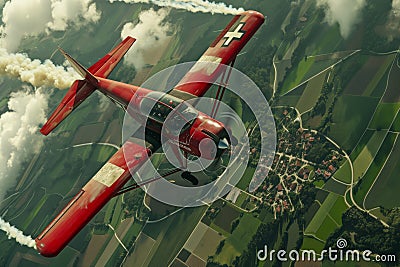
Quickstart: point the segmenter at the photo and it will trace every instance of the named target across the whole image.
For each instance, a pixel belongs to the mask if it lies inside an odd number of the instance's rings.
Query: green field
[[[325,244],[322,242],[314,238],[305,236],[303,240],[303,244],[301,248],[303,250],[314,250],[318,253],[322,251],[324,248]]]
[[[353,161],[355,160],[367,144],[372,136],[375,132],[374,130],[366,130],[363,135],[359,140],[356,146],[352,151],[350,155],[350,159]]]
[[[278,106],[289,106],[293,107],[297,105],[299,98],[299,96],[295,95],[286,95],[281,97],[280,97],[278,102],[277,105]]]
[[[346,87],[345,92],[347,94],[356,95],[371,96],[386,72],[390,64],[393,60],[393,55],[385,56],[375,56],[361,55],[360,60],[358,64],[362,64],[360,68],[354,75]]]
[[[381,129],[389,129],[400,107],[400,103],[380,103],[377,108],[377,109],[369,126],[371,128],[380,130]]]
[[[341,225],[342,223],[342,214],[349,208],[346,204],[344,199],[345,198],[341,196],[339,197],[338,197],[334,205],[331,209],[329,213],[331,217],[337,224]]]
[[[253,177],[254,171],[255,173],[255,168],[249,167],[247,167],[242,177],[236,186],[237,187],[245,191],[247,191],[249,185]]]
[[[352,183],[351,182],[351,177],[352,173],[351,172],[351,168],[349,162],[346,160],[334,174],[334,177],[338,180],[348,184]]]
[[[385,131],[376,131],[368,142],[367,144],[354,161],[353,163],[354,173],[354,180],[357,181],[366,171],[374,158],[380,147],[385,137],[387,132]]]
[[[371,76],[373,77],[371,81],[368,85],[364,93],[365,96],[367,96],[371,95],[382,79],[383,77],[384,79],[384,74],[388,72],[387,71],[389,67],[393,61],[394,56],[392,55],[388,56],[387,56],[383,63],[379,68],[378,71],[374,71],[374,74]]]
[[[306,80],[305,76],[311,68],[315,60],[315,59],[311,58],[306,60],[305,59],[301,60],[298,66],[292,71],[289,74],[285,80],[282,86],[282,94],[285,94],[299,85]]]
[[[400,139],[396,138],[398,139],[394,145],[393,150],[391,154],[373,186],[366,198],[365,203],[366,208],[370,208],[380,206],[382,206],[389,209],[395,207],[400,206],[400,202],[398,196],[400,185],[399,172],[400,174]]]
[[[328,192],[334,193],[338,195],[344,195],[344,194],[348,187],[348,185],[341,183],[333,179],[329,179],[325,184],[322,189]]]
[[[344,198],[333,193],[330,193],[326,200],[320,208],[322,212],[318,211],[315,216],[320,216],[318,220],[308,226],[306,230],[309,229],[310,226],[317,230],[313,233],[314,235],[321,239],[326,240],[332,232],[342,224],[341,219],[342,214],[348,209],[347,205],[345,203]],[[316,228],[318,223],[321,223],[318,229]]]
[[[400,112],[398,112],[392,126],[390,130],[392,131],[399,132],[400,132]]]
[[[328,216],[327,216],[322,223],[315,235],[319,238],[326,240],[329,236],[335,229],[339,227],[339,225],[333,220]]]
[[[240,219],[240,223],[230,236],[225,240],[225,243],[221,253],[218,254],[215,259],[218,263],[225,264],[231,265],[233,260],[236,256],[241,254],[247,247],[247,245],[250,241],[261,223],[258,219],[254,218],[252,214],[246,214]]]
[[[323,87],[327,73],[328,72],[324,72],[309,81],[304,92],[297,103],[296,108],[300,111],[298,112],[302,113],[314,107],[319,97]]]
[[[363,134],[367,126],[374,111],[374,107],[378,104],[378,99],[369,97],[346,95],[342,95],[338,100],[333,111],[333,122],[328,135],[346,150],[351,151],[355,146]]]
[[[362,178],[361,182],[357,186],[357,188],[353,188],[354,196],[354,200],[359,204],[357,205],[363,206],[364,199],[368,191],[374,182],[377,176],[383,167],[387,158],[392,150],[394,144],[397,137],[397,134],[392,133],[388,133],[379,150],[367,171]]]
[[[186,208],[170,217],[167,220],[171,222],[167,229],[161,229],[160,228],[161,232],[157,239],[157,244],[154,246],[158,248],[150,253],[152,254],[149,266],[161,266],[168,262],[169,264],[182,247],[201,218],[208,207],[204,207],[190,208]]]
[[[354,173],[354,177],[355,181],[359,179],[367,169],[372,160],[375,156],[386,135],[387,131],[379,131],[367,130],[358,142],[356,146],[350,155],[350,159],[351,159],[353,163]],[[351,183],[351,171],[350,166],[348,161],[345,162],[334,175],[336,179],[347,183]]]
[[[305,231],[306,234],[316,234],[320,228],[323,224],[324,220],[328,217],[328,215],[332,208],[335,204],[339,196],[336,194],[332,193],[331,192],[322,204],[308,226],[307,227]]]
[[[305,230],[305,234],[314,235],[321,239],[326,240],[333,231],[341,225],[341,216],[348,208],[345,202],[343,197],[331,192],[322,204]],[[304,250],[304,243],[302,248]]]

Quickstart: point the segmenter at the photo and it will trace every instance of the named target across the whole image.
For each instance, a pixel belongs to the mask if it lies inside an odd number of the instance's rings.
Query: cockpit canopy
[[[198,111],[189,104],[181,99],[175,97],[165,93],[155,91],[148,94],[142,98],[140,105],[140,110],[142,114],[147,116],[153,120],[166,125],[168,129],[174,133],[178,133],[183,131],[187,129],[191,125],[198,115]],[[171,113],[170,117],[166,123],[166,120],[170,113]]]

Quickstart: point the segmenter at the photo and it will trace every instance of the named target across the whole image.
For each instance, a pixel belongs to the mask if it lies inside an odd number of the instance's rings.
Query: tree
[[[220,251],[221,252],[223,247],[225,243],[225,239],[221,240],[217,248],[215,253],[218,255],[219,253],[220,255]]]

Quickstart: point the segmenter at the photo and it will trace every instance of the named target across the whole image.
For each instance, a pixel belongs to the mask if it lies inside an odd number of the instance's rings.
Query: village
[[[295,110],[284,108],[282,112],[276,112],[275,117],[277,132],[277,140],[275,157],[270,168],[262,167],[255,174],[255,179],[263,179],[267,176],[263,183],[254,194],[257,197],[252,200],[259,205],[268,206],[274,214],[275,218],[285,212],[294,212],[297,205],[302,205],[295,196],[301,193],[305,184],[320,181],[324,183],[331,178],[343,159],[343,155],[322,135],[316,131],[301,128],[297,118]],[[250,151],[250,158],[257,157],[257,149],[253,147]],[[268,159],[261,158],[260,165]]]

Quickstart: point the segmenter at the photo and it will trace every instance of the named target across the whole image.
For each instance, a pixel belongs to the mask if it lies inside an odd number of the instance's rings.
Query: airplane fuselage
[[[229,140],[228,134],[225,128],[224,124],[197,110],[179,98],[168,94],[108,79],[99,78],[98,89],[103,93],[125,108],[132,117],[148,129],[167,138],[171,144],[176,145],[186,153],[211,160],[215,159],[216,155],[220,155],[223,151],[218,151],[218,144],[219,140]],[[190,113],[190,118],[185,118],[180,111],[184,109]],[[184,121],[175,128],[173,124],[180,119]],[[162,131],[164,125],[166,130]]]

